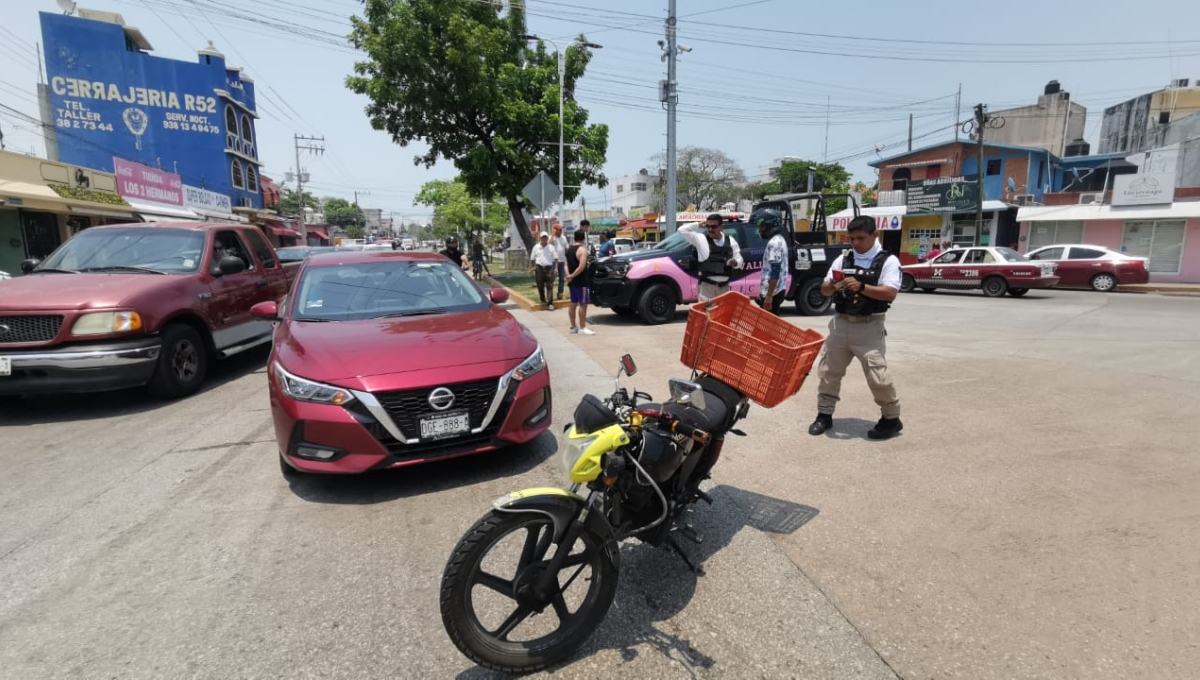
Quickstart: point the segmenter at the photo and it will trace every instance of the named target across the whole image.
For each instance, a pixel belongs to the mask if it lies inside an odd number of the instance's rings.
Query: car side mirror
[[[216,271],[219,275],[229,275],[241,273],[246,270],[246,264],[242,259],[235,256],[228,255],[221,258],[217,264]]]
[[[250,310],[252,316],[258,319],[272,321],[279,319],[279,309],[278,304],[274,301],[265,301],[253,305]]]
[[[636,374],[638,370],[635,362],[633,358],[630,354],[624,354],[620,360],[622,369],[627,376],[632,376]]]
[[[492,303],[497,304],[502,304],[508,301],[509,297],[509,292],[506,288],[498,287],[492,287],[489,291],[489,298]]]
[[[697,383],[680,379],[669,379],[669,387],[672,399],[676,403],[691,406],[700,410],[704,410],[706,403],[705,394],[701,386]]]
[[[28,274],[39,264],[40,260],[35,258],[26,259],[20,262],[20,267],[22,272]]]

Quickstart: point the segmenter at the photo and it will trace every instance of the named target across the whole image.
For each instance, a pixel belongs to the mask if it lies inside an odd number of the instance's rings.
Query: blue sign
[[[60,161],[112,173],[114,156],[180,175],[184,184],[231,197],[235,206],[262,207],[255,125],[256,113],[253,81],[242,76],[240,69],[227,67],[223,55],[211,48],[199,51],[196,63],[152,56],[140,33],[117,23],[50,13],[40,13],[50,97]]]

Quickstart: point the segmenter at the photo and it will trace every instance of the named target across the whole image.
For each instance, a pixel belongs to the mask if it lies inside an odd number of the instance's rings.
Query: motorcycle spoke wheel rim
[[[472,567],[464,599],[475,634],[489,646],[502,650],[515,647],[526,650],[552,646],[586,621],[589,609],[596,607],[601,584],[597,576],[604,555],[597,544],[582,536],[577,539],[558,573],[558,590],[543,603],[517,592],[523,587],[530,586],[542,572],[560,546],[552,542],[553,524],[547,518],[532,518],[495,538]],[[494,573],[501,570],[484,564],[504,540],[522,532],[517,563],[512,575]],[[476,596],[482,591],[487,601],[483,605],[488,611],[483,617]]]

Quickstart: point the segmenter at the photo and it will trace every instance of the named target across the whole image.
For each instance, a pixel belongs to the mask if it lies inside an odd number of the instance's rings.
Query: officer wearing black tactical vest
[[[732,236],[724,233],[724,220],[721,215],[714,213],[707,217],[702,231],[695,227],[687,225],[680,228],[677,232],[697,250],[698,301],[708,301],[728,291],[733,270],[742,268],[744,264],[737,241]]]
[[[840,393],[841,381],[851,360],[857,358],[863,366],[869,387],[882,412],[880,421],[868,432],[868,438],[879,440],[891,438],[902,431],[899,399],[887,367],[885,317],[901,286],[901,267],[897,258],[883,250],[876,237],[875,219],[868,216],[859,216],[850,221],[847,230],[852,249],[833,262],[821,288],[823,295],[834,296],[836,314],[831,322],[818,370],[818,415],[809,429],[810,434],[819,435],[833,427],[832,416]]]

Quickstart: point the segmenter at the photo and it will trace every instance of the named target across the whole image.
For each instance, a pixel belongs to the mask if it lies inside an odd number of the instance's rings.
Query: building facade
[[[651,207],[654,202],[655,192],[659,184],[659,177],[651,174],[645,169],[641,169],[638,174],[615,178],[611,185],[614,191],[612,202],[613,210],[623,215],[627,215],[639,208],[643,209]]]
[[[1136,97],[1106,109],[1102,121],[1098,153],[1136,153],[1172,143],[1165,140],[1174,121],[1200,113],[1200,79],[1195,84],[1189,79],[1178,79],[1166,88]]]
[[[1069,92],[1062,90],[1058,81],[1049,81],[1035,105],[988,112],[994,117],[1004,118],[1004,126],[986,131],[988,140],[1001,144],[1044,149],[1060,157],[1071,155],[1068,148],[1071,143],[1084,137],[1087,109],[1071,100]]]
[[[227,65],[224,55],[211,47],[199,51],[196,63],[152,56],[150,43],[138,29],[126,25],[119,14],[79,9],[78,16],[52,13],[40,13],[48,84],[41,89],[47,134],[47,151],[51,159],[112,173],[123,160],[181,176],[182,184],[229,197],[231,208],[257,209],[263,207],[255,125],[257,118],[254,82],[238,68]],[[131,198],[157,204],[164,197],[156,195]]]

